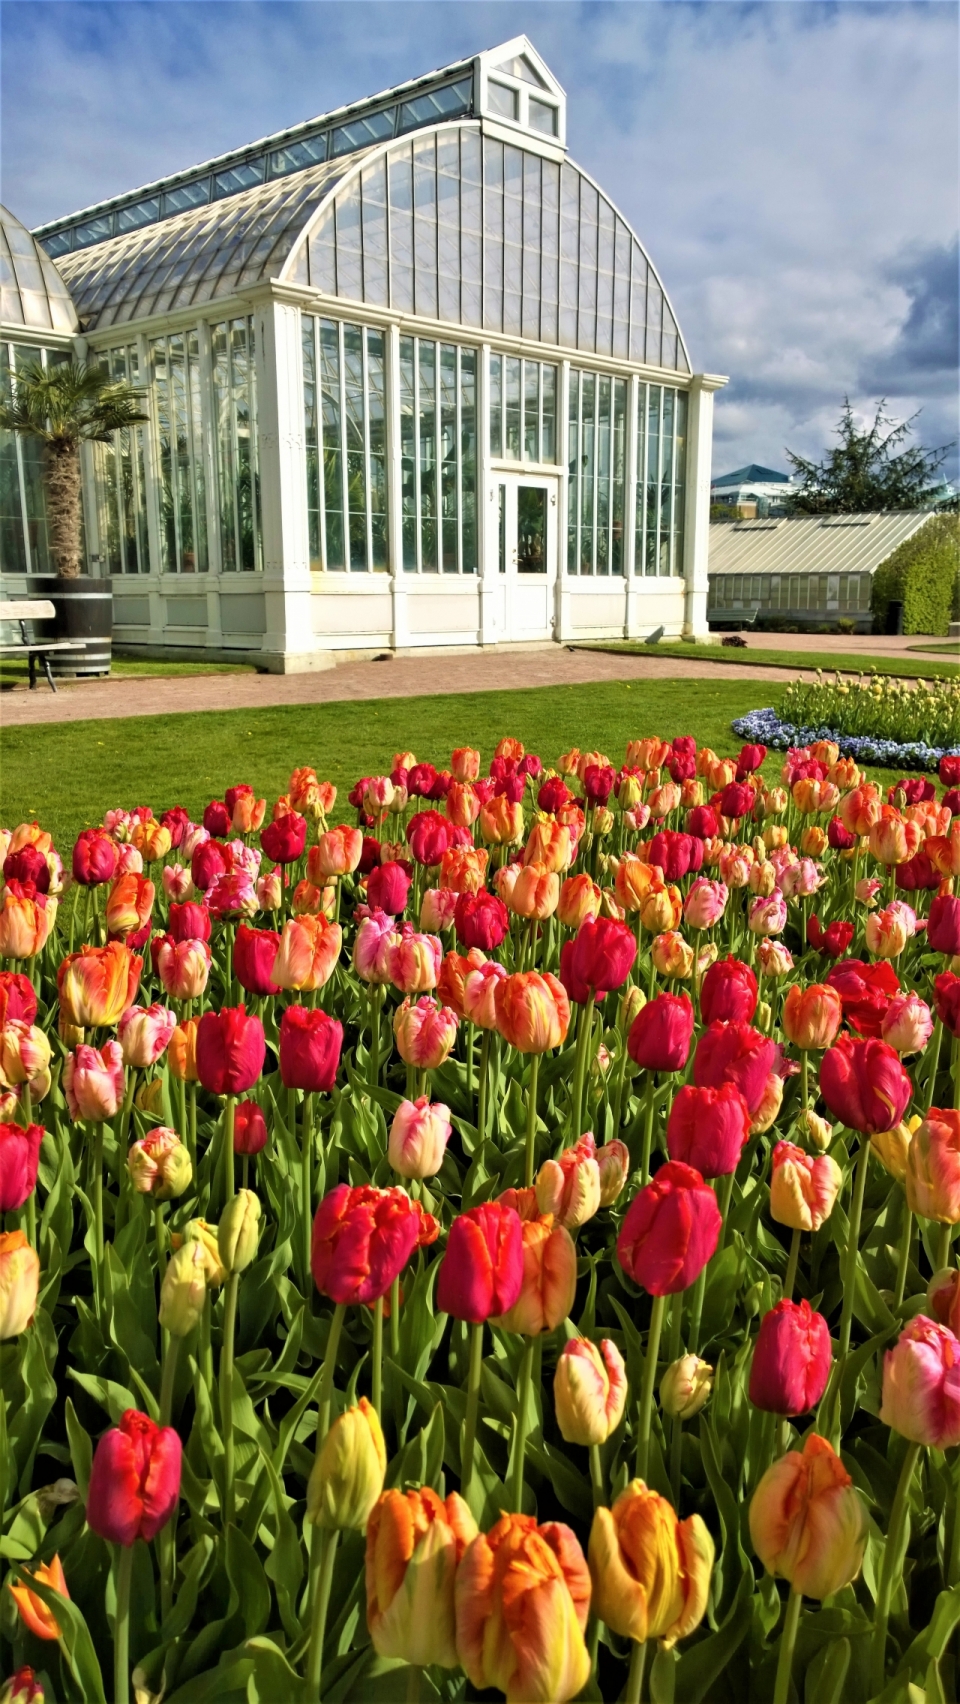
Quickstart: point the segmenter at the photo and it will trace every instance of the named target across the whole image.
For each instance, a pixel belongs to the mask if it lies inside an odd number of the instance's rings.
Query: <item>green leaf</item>
[[[804,1685],[805,1704],[843,1704],[844,1694],[843,1690],[851,1660],[851,1647],[849,1639],[843,1638],[825,1644],[807,1667]]]
[[[265,1574],[273,1582],[279,1611],[287,1637],[293,1644],[301,1636],[302,1628],[296,1612],[297,1595],[304,1570],[302,1549],[298,1534],[288,1510],[281,1481],[267,1452],[261,1447],[260,1453],[269,1483],[272,1502],[276,1520],[276,1530],[273,1548],[265,1564]]]
[[[86,1621],[77,1605],[35,1578],[21,1575],[31,1592],[38,1596],[55,1617],[60,1630],[63,1654],[80,1688],[85,1704],[106,1704],[102,1673]]]
[[[133,1392],[127,1387],[98,1375],[83,1373],[72,1367],[67,1367],[68,1376],[75,1380],[109,1415],[111,1424],[116,1425],[127,1409],[136,1409],[140,1406]]]
[[[81,1500],[85,1503],[92,1463],[93,1447],[91,1437],[82,1426],[78,1418],[71,1398],[67,1396],[65,1404],[65,1422],[73,1469]]]
[[[576,1469],[572,1462],[558,1449],[548,1442],[538,1445],[528,1438],[526,1446],[526,1458],[535,1464],[552,1488],[560,1502],[574,1517],[588,1525],[592,1519],[593,1505],[589,1475]]]
[[[700,1704],[710,1697],[711,1690],[749,1632],[752,1618],[752,1603],[754,1580],[752,1568],[747,1567],[741,1577],[739,1589],[729,1614],[718,1630],[685,1651],[678,1665],[676,1679],[676,1694],[685,1704]]]
[[[264,1569],[254,1548],[237,1527],[232,1525],[226,1528],[225,1562],[228,1579],[239,1597],[239,1612],[243,1621],[245,1638],[250,1638],[263,1631],[270,1618],[271,1596]]]
[[[242,1648],[243,1653],[253,1659],[253,1670],[248,1681],[247,1696],[250,1704],[313,1704],[317,1691],[292,1668],[286,1656],[274,1642],[265,1637],[255,1637],[248,1640]]]

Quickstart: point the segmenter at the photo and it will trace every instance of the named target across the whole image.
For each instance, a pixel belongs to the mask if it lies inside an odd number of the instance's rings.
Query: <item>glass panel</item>
[[[664,388],[661,436],[660,528],[659,561],[659,574],[663,576],[671,574],[670,550],[672,523],[674,424],[674,407],[676,392],[669,388]]]
[[[672,563],[672,574],[681,577],[684,573],[684,527],[686,447],[688,404],[688,393],[680,391],[676,396],[676,439],[674,465],[674,541]]]
[[[458,390],[457,383],[457,351],[455,346],[440,345],[440,444],[441,466],[441,513],[442,527],[441,542],[442,566],[445,573],[458,573],[458,442],[457,419]]]
[[[507,75],[526,82],[539,89],[543,89],[547,87],[543,79],[529,60],[523,55],[516,55],[498,63],[497,69]]]
[[[580,423],[580,385],[581,375],[572,369],[569,376],[568,442],[568,501],[567,534],[567,573],[576,575],[578,564],[578,532],[580,465],[579,445]]]
[[[49,257],[54,259],[71,251],[74,245],[74,231],[71,229],[43,238],[42,246]]]
[[[416,572],[418,566],[417,553],[418,526],[417,517],[417,441],[415,340],[411,338],[400,338],[400,425],[401,459],[402,547],[404,570]]]
[[[472,95],[472,78],[420,96],[403,104],[400,113],[400,129],[403,130],[435,122],[439,119],[456,116],[470,111]]]
[[[386,196],[386,163],[381,159],[365,169],[362,175],[362,223],[363,301],[388,306]]]
[[[17,435],[0,429],[0,566],[8,573],[28,572],[30,566],[27,553]],[[9,403],[12,394],[11,361],[9,345],[0,342],[0,402]]]
[[[113,234],[113,215],[105,215],[75,227],[75,246],[79,248],[91,245],[100,241],[109,239]]]
[[[413,141],[414,258],[415,262],[415,307],[418,314],[436,318],[438,311],[437,198],[435,144],[433,136]]]
[[[271,176],[279,176],[317,163],[321,163],[327,158],[327,132],[291,143],[270,153],[269,166]]]
[[[343,505],[343,459],[341,429],[342,418],[339,326],[335,321],[321,320],[319,325],[322,443],[323,495],[326,551],[324,566],[332,572],[346,569]]]
[[[530,128],[545,135],[556,136],[558,132],[558,109],[550,103],[541,100],[531,95],[528,99],[528,111]]]
[[[208,202],[210,194],[210,179],[203,179],[178,186],[165,192],[162,198],[162,209],[164,217]]]
[[[524,459],[534,462],[541,461],[539,438],[539,379],[540,367],[538,362],[524,361],[523,366],[524,412],[523,433]]]
[[[545,364],[541,366],[542,388],[541,460],[545,463],[553,463],[557,462],[556,424],[558,369],[552,365]]]
[[[419,448],[421,535],[421,568],[423,572],[438,572],[437,503],[437,457],[436,440],[437,418],[436,376],[436,345],[420,340],[418,368],[419,392]]]
[[[645,531],[647,395],[647,387],[641,382],[638,387],[637,430],[637,455],[635,473],[636,502],[634,546],[635,552],[634,575],[644,574]]]
[[[606,576],[610,571],[610,475],[611,453],[611,379],[600,376],[598,383],[598,416],[596,457],[597,463],[596,552],[596,573]]]
[[[460,399],[461,563],[463,573],[476,573],[478,569],[477,490],[477,390],[476,382],[477,351],[463,348],[460,353]]]
[[[661,386],[652,385],[647,387],[648,393],[646,443],[646,526],[644,550],[644,573],[649,576],[657,573],[657,537],[659,466]]]
[[[500,458],[503,454],[503,357],[498,354],[490,354],[490,452],[493,457]]]
[[[323,567],[321,544],[321,516],[319,422],[317,405],[315,321],[305,314],[302,318],[302,360],[303,368],[307,498],[310,569],[318,573]]]
[[[492,114],[516,121],[519,115],[519,92],[491,79],[488,82],[487,107]]]
[[[367,330],[367,345],[368,396],[367,400],[370,513],[371,568],[379,573],[388,569],[387,510],[385,358],[384,337],[381,331]]]
[[[506,508],[507,488],[502,482],[498,487],[498,551],[499,573],[506,574]]]
[[[518,358],[506,357],[505,362],[505,438],[504,454],[507,459],[519,460],[521,455],[521,362]]]
[[[387,110],[336,128],[332,132],[330,151],[332,158],[393,136],[396,122],[396,108],[391,108]]]
[[[214,198],[218,199],[263,182],[265,177],[265,158],[262,156],[256,159],[244,162],[228,170],[215,174],[214,181]]]
[[[520,484],[517,489],[517,572],[521,574],[547,574],[547,489]]]
[[[348,505],[349,567],[354,570],[366,571],[367,565],[365,462],[364,380],[363,363],[363,334],[359,327],[344,325],[343,330],[344,421],[345,429],[347,501]]]
[[[160,202],[158,197],[153,197],[142,202],[118,209],[116,223],[117,234],[137,229],[156,220],[159,215]]]
[[[596,375],[584,373],[582,377],[582,404],[580,458],[580,535],[579,572],[591,576],[594,572],[594,533],[596,458],[596,428],[595,417],[597,382]]]
[[[413,211],[412,154],[408,147],[391,153],[388,170],[389,177],[391,261],[391,304],[394,309],[411,312],[414,305],[413,274]]]
[[[611,522],[610,567],[613,574],[621,576],[624,572],[624,555],[623,550],[625,503],[626,433],[627,389],[626,381],[617,379],[613,384],[613,425],[611,459]]]

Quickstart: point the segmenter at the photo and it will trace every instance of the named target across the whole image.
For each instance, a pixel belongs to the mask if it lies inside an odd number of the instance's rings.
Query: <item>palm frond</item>
[[[0,405],[0,427],[19,434],[33,436],[50,445],[108,440],[112,433],[148,419],[142,408],[146,392],[110,376],[106,369],[74,360],[46,368],[34,363],[12,375],[13,390],[10,402]]]

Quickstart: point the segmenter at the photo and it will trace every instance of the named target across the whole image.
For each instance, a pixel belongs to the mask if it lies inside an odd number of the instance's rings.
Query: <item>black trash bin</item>
[[[890,601],[887,606],[885,631],[888,636],[903,635],[903,601]]]
[[[57,638],[79,642],[82,648],[51,653],[51,663],[54,675],[63,678],[81,678],[109,675],[112,647],[112,586],[110,581],[86,575],[73,578],[58,577],[48,595],[55,606]]]

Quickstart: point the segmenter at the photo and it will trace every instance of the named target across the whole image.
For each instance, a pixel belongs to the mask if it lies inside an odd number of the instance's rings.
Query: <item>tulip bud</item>
[[[787,1038],[802,1051],[825,1049],[831,1045],[839,1030],[842,1019],[842,1006],[840,996],[835,988],[827,984],[811,984],[805,987],[795,984],[789,990],[783,1005],[782,1024]]]
[[[628,984],[621,996],[618,1009],[618,1026],[624,1036],[628,1033],[636,1017],[647,1003],[647,997],[641,989],[634,984]]]
[[[169,1044],[167,1056],[171,1074],[176,1080],[198,1082],[198,1073],[196,1059],[196,1041],[199,1018],[185,1019],[174,1031]]]
[[[823,1316],[813,1310],[804,1298],[799,1304],[784,1298],[763,1316],[752,1362],[749,1386],[749,1399],[757,1408],[787,1416],[808,1412],[820,1401],[828,1382],[832,1356],[829,1328]]]
[[[218,1250],[223,1267],[228,1274],[239,1273],[246,1269],[255,1257],[259,1237],[260,1203],[258,1197],[248,1189],[240,1189],[227,1203],[223,1211],[218,1228]]]
[[[163,1082],[162,1077],[158,1076],[143,1083],[137,1091],[134,1102],[136,1108],[151,1117],[158,1117],[163,1115]]]
[[[614,1344],[605,1338],[597,1346],[584,1337],[576,1337],[566,1343],[558,1359],[554,1382],[554,1401],[559,1429],[566,1442],[582,1445],[598,1445],[606,1442],[621,1420],[627,1396],[627,1376],[622,1356]]]
[[[807,1108],[801,1113],[797,1126],[798,1134],[805,1136],[819,1152],[824,1153],[830,1146],[833,1136],[833,1126],[811,1109]]]
[[[600,1206],[605,1207],[610,1205],[618,1198],[626,1183],[630,1168],[630,1154],[626,1144],[617,1138],[597,1149],[596,1159],[600,1180]]]
[[[661,1408],[666,1415],[684,1420],[694,1417],[706,1403],[712,1391],[713,1367],[694,1354],[687,1354],[672,1362],[666,1369],[661,1380],[659,1392]]]
[[[223,1284],[227,1275],[220,1259],[217,1230],[202,1219],[194,1219],[187,1222],[182,1235],[183,1243],[193,1242],[199,1245],[201,1251],[206,1284],[209,1289]]]
[[[197,1241],[186,1241],[171,1254],[161,1286],[159,1313],[159,1324],[177,1338],[184,1338],[198,1325],[202,1315],[207,1290],[206,1257],[203,1247]]]
[[[367,1522],[366,1557],[367,1618],[373,1645],[380,1658],[399,1658],[412,1665],[454,1668],[459,1664],[454,1619],[454,1585],[458,1564],[478,1528],[464,1500],[453,1492],[443,1501],[428,1486],[416,1491],[385,1490],[377,1500]]]
[[[358,1404],[344,1411],[327,1433],[310,1474],[307,1490],[307,1518],[315,1525],[328,1530],[364,1529],[373,1508],[382,1492],[387,1460],[384,1439],[377,1413],[364,1396]]]
[[[562,1225],[553,1226],[551,1216],[522,1222],[523,1272],[520,1293],[516,1301],[496,1322],[504,1330],[532,1337],[556,1328],[568,1315],[573,1304],[576,1289],[577,1265],[575,1246],[569,1233]]]
[[[44,1704],[45,1694],[42,1685],[36,1680],[33,1669],[24,1665],[0,1686],[0,1704]]]
[[[30,1582],[37,1581],[68,1601],[70,1596],[59,1555],[55,1555],[49,1564],[41,1564],[23,1575],[23,1583],[9,1585],[10,1591],[25,1627],[38,1639],[53,1642],[60,1638],[61,1630],[54,1611],[30,1587]],[[38,1693],[42,1701],[42,1688]]]
[[[440,1170],[452,1130],[448,1107],[441,1103],[431,1104],[426,1095],[413,1102],[405,1099],[397,1109],[391,1125],[388,1142],[388,1158],[392,1167],[401,1177],[422,1179],[434,1175]]]
[[[956,1397],[957,1369],[960,1364],[960,1342],[951,1330],[921,1314],[914,1317],[903,1330],[896,1345],[884,1355],[880,1421],[911,1441],[944,1450],[960,1443],[960,1403]]]
[[[905,1182],[909,1152],[913,1135],[923,1121],[918,1114],[908,1120],[902,1121],[889,1131],[870,1134],[870,1147],[890,1175],[903,1186]]]
[[[541,1167],[536,1180],[536,1196],[540,1214],[551,1214],[558,1223],[569,1229],[577,1228],[595,1215],[600,1205],[600,1178],[594,1136],[589,1132],[573,1146],[564,1150],[558,1160],[548,1159]]]
[[[159,1201],[170,1200],[182,1194],[190,1184],[192,1177],[192,1165],[188,1151],[175,1131],[167,1127],[156,1127],[145,1138],[132,1144],[127,1155],[127,1169],[135,1190],[139,1193],[151,1194]]]

